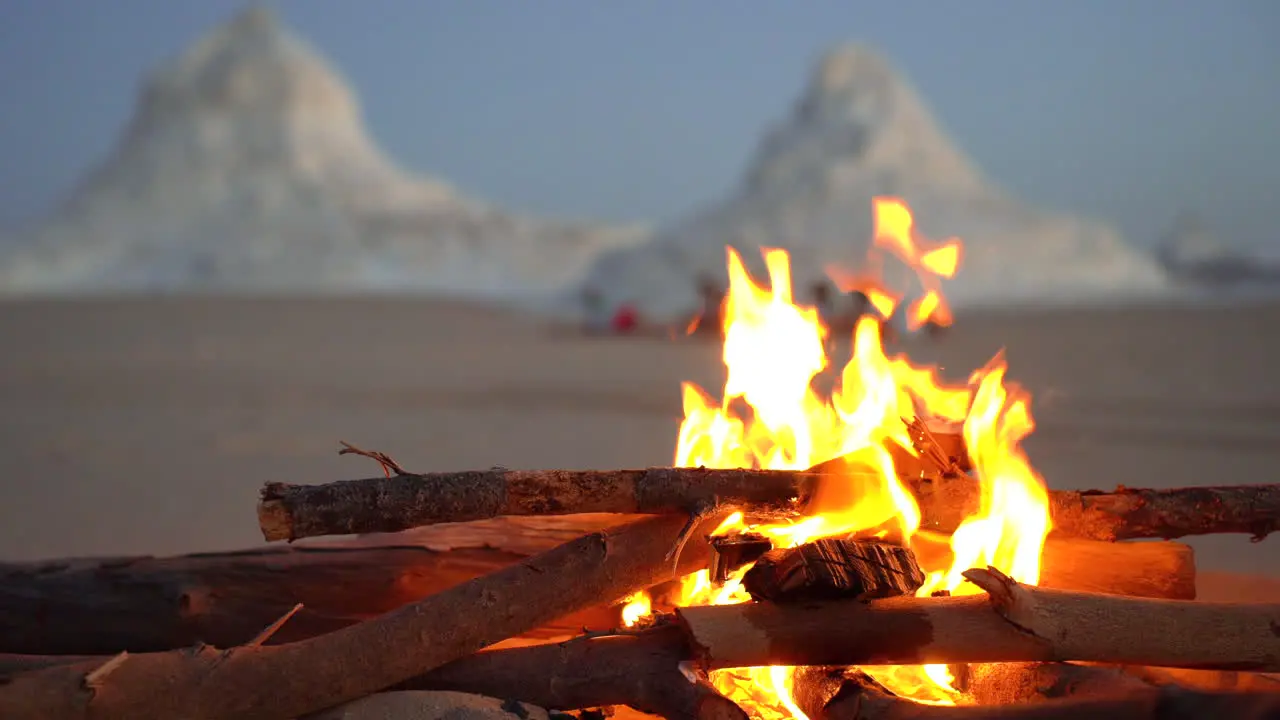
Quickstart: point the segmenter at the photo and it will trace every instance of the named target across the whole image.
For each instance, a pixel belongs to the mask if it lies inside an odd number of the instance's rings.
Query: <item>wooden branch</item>
[[[165,558],[142,557],[12,564],[0,564],[0,652],[40,654],[107,654],[120,651],[141,652],[168,650],[203,642],[223,648],[243,644],[297,603],[304,605],[269,641],[274,645],[323,634],[379,615],[524,559],[528,555],[489,548],[463,548],[442,552],[415,546],[359,547],[276,546],[238,552],[199,554]],[[575,635],[582,626],[613,627],[618,615],[607,607],[594,607],[555,621],[541,631],[541,636]]]
[[[1165,685],[1175,685],[1186,688],[1210,691],[1265,692],[1280,693],[1280,674],[1156,667],[1144,666],[1119,666],[1121,670],[1150,684]]]
[[[716,583],[725,583],[732,573],[744,566],[754,563],[767,552],[773,549],[772,542],[767,538],[757,533],[738,532],[714,537],[710,539],[711,552],[710,571],[711,580]]]
[[[1016,703],[1039,702],[1066,697],[1088,697],[1111,696],[1150,689],[1152,685],[1116,667],[1057,662],[1038,663],[978,663],[958,666],[954,669],[955,679],[954,686],[980,705],[1004,705]]]
[[[722,718],[746,720],[746,714],[712,687],[703,675],[682,672],[679,665],[689,657],[684,636],[678,627],[668,625],[630,634],[582,637],[567,642],[477,653],[449,664],[402,684],[399,689],[451,690],[525,701],[536,706],[566,710],[621,705],[673,720]]]
[[[400,533],[224,553],[207,553],[166,558],[78,559],[0,565],[0,653],[92,655],[172,649],[202,642],[225,648],[243,643],[297,602],[305,605],[272,639],[272,644],[299,640],[350,625],[501,568],[575,538],[646,516],[596,515],[502,517],[471,523],[424,526]],[[1042,587],[1189,600],[1195,597],[1195,557],[1190,547],[1175,542],[1107,543],[1050,536],[1043,553]],[[612,628],[620,622],[617,608],[598,605],[525,633],[522,637],[549,639],[577,635],[581,627]],[[949,536],[917,535],[916,552],[931,568],[951,565]]]
[[[435,523],[468,521],[504,515],[599,513],[688,513],[720,502],[751,510],[798,510],[828,483],[844,496],[865,482],[870,492],[881,483],[876,473],[854,462],[841,459],[818,466],[821,472],[688,468],[654,468],[645,470],[581,471],[558,470],[534,471],[493,470],[392,476],[308,486],[269,483],[264,487],[258,509],[260,527],[266,540],[290,540],[314,536],[396,531]],[[1062,534],[1109,541],[1133,538],[1168,538],[1215,533],[1247,533],[1258,539],[1275,530],[1280,522],[1280,484],[1148,490],[1120,488],[1113,492],[1050,491],[1053,526]],[[977,480],[967,476],[903,477],[920,504],[923,529],[951,531],[980,508],[981,494]]]
[[[1142,597],[1189,600],[1196,598],[1196,571],[1194,550],[1185,544],[1169,541],[1111,543],[1063,536],[1055,533],[1047,538],[1041,556],[1041,575],[1037,585],[1046,588]],[[913,538],[912,547],[923,566],[933,568],[951,567],[954,559],[950,546],[950,536],[922,531]]]
[[[28,719],[178,717],[200,720],[249,717],[291,718],[370,694],[574,611],[623,596],[639,588],[706,566],[708,554],[705,542],[690,542],[677,569],[666,557],[686,523],[680,516],[660,516],[584,537],[503,570],[478,578],[374,619],[318,637],[284,645],[234,648],[224,651],[205,646],[176,651],[127,655],[108,675],[88,681],[101,664],[94,661],[51,667],[18,675],[0,687],[0,717],[16,720]],[[703,527],[708,534],[721,518],[710,518]]]
[[[1280,635],[1272,629],[1280,626],[1280,604],[1235,604],[1146,599],[1035,588],[1017,584],[990,570],[969,570],[965,575],[992,595],[942,598],[891,598],[868,603],[844,601],[788,606],[760,603],[728,606],[677,608],[676,614],[689,633],[700,662],[709,668],[779,665],[837,665],[1075,661],[1272,672],[1280,669]]]
[[[1128,693],[1150,691],[1153,686],[1114,668],[1089,666],[1067,663],[996,663],[957,666],[956,687],[964,693],[966,702],[984,706],[1038,703],[1067,697],[1076,698],[1114,697]],[[798,707],[812,719],[842,714],[832,710],[856,698],[859,706],[854,718],[877,718],[912,717],[924,706],[893,694],[861,670],[836,667],[798,667],[792,678],[792,696]],[[940,708],[934,711],[942,718],[948,717],[946,710]]]
[[[1189,720],[1193,718],[1231,718],[1235,720],[1270,720],[1280,714],[1280,693],[1212,693],[1184,690],[1176,687],[1152,688],[1118,695],[1063,698],[1041,702],[996,706],[937,706],[912,703],[855,682],[842,685],[839,692],[819,711],[810,714],[811,720],[1081,720]]]
[[[760,558],[743,576],[742,587],[757,601],[787,602],[844,598],[868,599],[912,594],[923,585],[925,578],[911,550],[900,546],[877,542],[865,542],[842,538],[824,538],[792,548],[772,550]]]
[[[1050,493],[1052,518],[1056,528],[1071,535],[1109,541],[1140,538],[1157,538],[1170,539],[1194,535],[1240,533],[1250,535],[1255,543],[1280,528],[1280,484],[1249,485],[1163,489],[1137,489],[1121,487],[1112,492],[1090,491],[1054,491]]]
[[[502,469],[417,475],[406,475],[305,486],[269,483],[263,488],[258,508],[259,522],[266,540],[290,540],[315,536],[397,531],[416,526],[446,522],[462,522],[504,515],[525,515],[591,513],[686,514],[721,503],[757,508],[791,509],[808,498],[818,477],[810,474],[744,470],[650,468],[646,470],[588,471],[515,471]]]

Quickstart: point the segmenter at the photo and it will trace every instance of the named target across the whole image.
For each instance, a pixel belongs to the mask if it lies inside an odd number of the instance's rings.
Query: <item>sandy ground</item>
[[[487,309],[436,302],[376,300],[251,301],[191,300],[0,303],[0,560],[75,555],[162,554],[259,545],[255,513],[256,492],[265,480],[315,483],[371,475],[376,468],[364,459],[335,456],[339,439],[386,451],[413,470],[489,467],[603,467],[669,464],[681,414],[679,382],[690,378],[719,393],[719,347],[713,343],[566,337],[522,318]],[[1244,308],[1047,312],[966,317],[942,342],[909,343],[913,358],[941,363],[952,376],[963,377],[1006,346],[1012,374],[1033,390],[1039,428],[1028,444],[1029,455],[1053,488],[1253,483],[1280,480],[1280,385],[1276,373],[1280,305]],[[1280,540],[1250,543],[1244,535],[1193,540],[1201,568],[1280,575]]]

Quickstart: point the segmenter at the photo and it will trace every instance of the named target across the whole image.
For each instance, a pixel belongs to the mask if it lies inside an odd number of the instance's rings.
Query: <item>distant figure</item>
[[[880,320],[880,326],[881,344],[886,347],[895,344],[899,338],[899,333],[892,317]]]
[[[637,329],[639,322],[639,313],[635,306],[630,303],[624,302],[618,306],[611,320],[611,328],[614,333],[619,334],[629,334],[633,332]]]
[[[588,287],[583,290],[582,301],[584,312],[584,330],[589,334],[603,334],[609,329],[609,322],[602,295],[596,287]]]
[[[856,326],[856,321],[871,310],[871,304],[869,298],[863,291],[858,290],[854,290],[849,293],[852,303],[852,307],[851,312],[854,323]]]
[[[824,280],[819,280],[811,285],[811,295],[820,320],[831,332],[840,329],[833,327],[833,323],[837,321],[832,303],[832,294],[830,285]]]
[[[708,276],[700,275],[698,283],[698,291],[702,305],[696,328],[697,332],[720,332],[723,324],[722,313],[725,297],[725,293],[717,282]]]

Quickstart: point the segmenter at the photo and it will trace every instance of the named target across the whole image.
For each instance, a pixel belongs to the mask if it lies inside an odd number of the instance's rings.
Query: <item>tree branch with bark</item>
[[[434,523],[463,522],[505,515],[558,515],[594,513],[687,514],[720,503],[736,506],[747,512],[802,514],[807,503],[827,486],[837,486],[842,494],[858,491],[860,483],[873,492],[882,481],[877,472],[854,461],[830,462],[813,471],[784,471],[694,468],[654,468],[638,470],[493,470],[399,475],[314,485],[266,484],[258,508],[260,527],[266,540],[293,540],[306,537],[396,531]],[[1063,535],[1110,541],[1137,538],[1174,538],[1200,534],[1245,533],[1258,540],[1280,527],[1280,484],[1162,489],[1117,488],[1113,491],[1049,491],[1050,513],[1055,529]],[[976,478],[960,476],[902,478],[920,506],[923,529],[950,532],[981,508],[981,489]]]
[[[707,566],[708,552],[705,542],[689,542],[678,568],[671,563],[668,552],[685,528],[684,517],[658,516],[584,537],[494,573],[464,583],[371,620],[307,640],[275,646],[239,646],[225,651],[204,645],[168,652],[119,655],[109,661],[91,660],[17,674],[0,688],[0,717],[13,720],[34,719],[181,717],[197,720],[240,718],[291,718],[365,696],[570,613]],[[720,518],[710,518],[701,529],[708,534]]]

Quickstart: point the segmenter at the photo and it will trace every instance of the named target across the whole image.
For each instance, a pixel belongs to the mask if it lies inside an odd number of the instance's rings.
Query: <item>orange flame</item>
[[[921,511],[897,475],[887,443],[913,448],[903,418],[934,418],[963,423],[963,439],[983,492],[980,512],[963,523],[950,538],[951,566],[925,567],[927,579],[919,595],[945,590],[957,595],[981,592],[959,574],[970,567],[991,565],[1026,583],[1038,582],[1042,542],[1050,528],[1045,487],[1018,445],[1033,428],[1027,393],[1006,382],[1002,353],[963,384],[944,384],[933,368],[913,366],[905,356],[886,357],[877,319],[864,316],[856,325],[851,356],[828,397],[814,390],[813,379],[830,368],[825,346],[827,333],[815,308],[796,305],[792,299],[789,257],[783,249],[764,250],[770,289],[751,280],[736,250],[727,250],[729,289],[725,305],[723,359],[728,372],[720,403],[692,382],[682,384],[685,417],[678,434],[675,465],[802,470],[842,455],[851,460],[845,483],[827,483],[804,516],[793,521],[749,528],[770,537],[776,547],[791,547],[820,537],[851,534],[889,536],[915,547]],[[951,315],[935,279],[955,275],[963,254],[958,238],[930,246],[916,237],[913,218],[905,202],[895,198],[875,198],[875,243],[916,271],[927,292],[908,309],[909,326],[951,322]],[[770,667],[716,671],[710,677],[716,686],[758,718],[805,718],[791,697],[792,668]],[[901,696],[926,703],[951,704],[960,699],[947,666],[882,666],[861,668]],[[741,603],[751,600],[739,584],[745,567],[717,587],[705,570],[683,578],[677,605]],[[900,300],[877,282],[863,279],[857,285],[882,315],[889,316]],[[748,529],[741,513],[734,513],[714,534]],[[633,619],[647,613],[649,598],[636,596],[627,607]]]
[[[892,197],[873,198],[874,233],[870,259],[872,267],[879,267],[883,259],[877,251],[882,249],[914,270],[925,294],[907,308],[907,329],[915,330],[930,322],[944,326],[952,324],[953,316],[940,291],[937,278],[953,278],[962,260],[962,244],[958,238],[950,238],[940,243],[930,243],[917,235],[913,216],[904,200]],[[887,318],[892,316],[902,298],[882,287],[879,278],[849,273],[837,267],[829,267],[828,272],[843,292],[861,291],[881,316]]]

